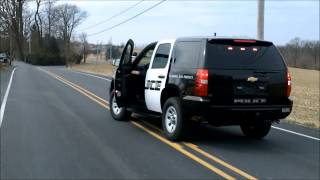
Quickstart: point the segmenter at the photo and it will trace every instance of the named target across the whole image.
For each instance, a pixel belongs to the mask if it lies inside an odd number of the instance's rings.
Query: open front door
[[[156,47],[155,50],[151,64],[147,72],[145,84],[145,99],[147,108],[152,111],[158,112],[162,112],[161,101],[161,94],[166,85],[166,81],[168,77],[168,72],[170,64],[171,56],[175,40],[166,40],[164,41],[160,41]]]
[[[134,47],[134,43],[133,40],[129,39],[125,47],[124,47],[117,71],[116,71],[114,83],[115,95],[116,100],[119,107],[126,106],[127,106],[130,101],[129,82],[132,66],[132,56]]]

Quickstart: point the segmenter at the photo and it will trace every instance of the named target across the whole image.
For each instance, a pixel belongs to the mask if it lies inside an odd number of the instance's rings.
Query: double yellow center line
[[[178,143],[169,141],[161,135],[161,130],[158,128],[146,122],[141,123],[136,121],[130,121],[133,125],[143,130],[152,136],[159,140],[168,145],[177,151],[191,159],[205,167],[216,174],[226,179],[236,179],[235,177],[227,173],[216,167],[209,162],[200,157],[194,153],[193,153],[188,150],[193,150],[211,161],[216,163],[232,172],[241,176],[246,179],[257,179],[257,178],[237,168],[232,165],[205,151],[201,149],[196,145],[189,142],[184,142]],[[40,70],[44,72],[68,86],[72,88],[90,99],[106,109],[110,109],[108,101],[102,98],[87,90],[76,84],[71,82],[60,76],[49,71],[39,68]]]

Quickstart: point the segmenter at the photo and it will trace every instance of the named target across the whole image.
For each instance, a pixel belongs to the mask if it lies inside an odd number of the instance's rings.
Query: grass
[[[293,109],[292,113],[285,119],[286,122],[291,123],[298,124],[309,127],[316,128],[320,128],[320,123],[319,116],[320,118],[319,109],[319,71],[314,70],[310,70],[295,68],[289,68],[290,74],[291,72],[293,86],[291,95],[294,102]],[[95,63],[90,63],[83,65],[76,65],[72,67],[77,70],[87,72],[94,73],[107,76],[112,76],[113,69],[112,65],[105,62],[106,63],[93,64]]]
[[[293,86],[292,87],[292,96],[294,103],[292,112],[286,119],[287,122],[299,124],[310,127],[320,128],[320,124],[319,103],[320,98],[319,95],[319,71],[315,70],[308,70],[296,68],[289,68],[290,74],[291,72]]]
[[[73,69],[85,72],[87,72],[101,75],[108,76],[112,76],[113,72],[113,66],[110,64],[106,62],[97,64],[92,63],[76,65],[73,65],[72,68]]]
[[[9,65],[1,63],[0,64],[0,70],[5,68],[5,67]]]

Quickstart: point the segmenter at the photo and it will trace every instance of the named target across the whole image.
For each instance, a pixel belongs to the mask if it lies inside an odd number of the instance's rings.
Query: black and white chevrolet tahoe
[[[140,52],[133,62],[131,58],[135,43],[130,39],[124,48],[121,59],[110,86],[110,110],[113,118],[120,121],[127,120],[132,112],[157,114],[162,116],[162,123],[165,136],[171,140],[179,140],[189,131],[194,121],[205,121],[215,126],[239,125],[246,136],[257,138],[261,138],[267,135],[273,123],[289,115],[292,109],[292,101],[289,97],[291,89],[291,78],[284,60],[273,43],[265,41],[242,39],[200,37],[198,38],[182,38],[167,40],[151,43]]]

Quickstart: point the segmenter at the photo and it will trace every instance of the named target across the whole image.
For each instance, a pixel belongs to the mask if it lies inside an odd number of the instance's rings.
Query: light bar
[[[235,39],[234,42],[239,43],[256,43],[256,40],[245,40],[239,39]]]

